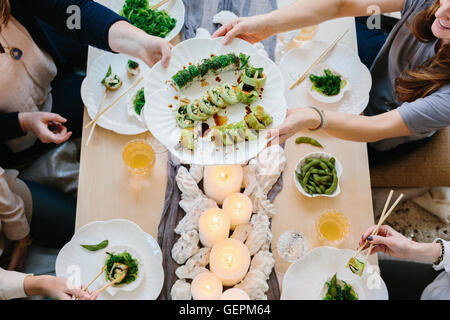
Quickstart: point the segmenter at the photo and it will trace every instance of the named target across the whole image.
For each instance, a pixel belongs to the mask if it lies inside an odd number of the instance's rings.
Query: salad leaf
[[[106,248],[108,245],[108,240],[105,240],[97,244],[93,245],[85,245],[81,244],[82,247],[90,251],[97,251]]]

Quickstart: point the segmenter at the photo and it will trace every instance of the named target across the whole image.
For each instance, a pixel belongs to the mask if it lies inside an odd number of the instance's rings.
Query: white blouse
[[[426,287],[421,297],[422,300],[450,300],[450,241],[444,241],[441,239],[436,239],[435,242],[439,240],[443,241],[444,245],[444,252],[445,250],[443,261],[438,265],[433,267],[438,271],[444,269],[444,272],[438,275],[436,279]]]

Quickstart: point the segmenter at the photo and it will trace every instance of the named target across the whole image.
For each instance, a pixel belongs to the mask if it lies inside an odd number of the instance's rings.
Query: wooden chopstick
[[[149,8],[152,10],[155,10],[159,8],[159,7],[163,5],[169,1],[171,0],[163,0],[153,6]]]
[[[108,106],[102,111],[97,113],[97,114],[94,119],[89,122],[84,128],[86,129],[87,128],[91,125],[97,122],[100,117],[106,112],[116,103],[133,88],[143,80],[143,77],[141,77],[137,80],[128,88],[118,97]]]
[[[92,127],[87,140],[85,145],[88,146],[92,137],[94,131],[97,124],[95,122]],[[100,104],[98,109],[100,113],[102,107],[107,94],[108,90],[105,90],[105,91]]]
[[[388,205],[390,202],[394,191],[392,190],[391,190],[387,199],[381,215],[380,218],[379,222],[381,221],[382,221],[386,213]],[[373,248],[374,244],[372,242],[369,247],[368,251],[365,257],[364,264],[364,266],[367,262]],[[377,226],[379,226],[379,223],[378,224]]]
[[[372,236],[377,234],[380,228],[401,200],[403,198],[404,194],[401,194],[394,203],[386,214],[381,218],[380,219],[377,226],[371,234]],[[367,244],[368,242],[367,238],[363,244],[354,255],[352,258],[355,258],[363,249]]]
[[[88,287],[103,273],[106,269],[106,265],[105,267],[103,267],[99,273],[94,277],[94,279],[89,282],[88,285],[86,285],[83,289],[83,291],[87,291]]]
[[[325,56],[334,49],[334,48],[341,39],[348,33],[349,29],[346,29],[342,34],[338,36],[328,48],[321,54],[305,72],[290,88],[291,91],[293,89],[304,81],[313,67],[320,63]]]
[[[103,287],[96,292],[99,294],[106,289],[111,286],[118,282],[122,281],[126,275],[126,273],[123,277],[119,277],[114,280]]]

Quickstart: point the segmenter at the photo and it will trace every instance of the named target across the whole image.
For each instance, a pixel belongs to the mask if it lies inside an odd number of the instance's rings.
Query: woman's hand
[[[23,131],[26,132],[31,132],[35,134],[41,142],[46,143],[53,143],[60,144],[68,140],[72,134],[72,132],[68,132],[66,127],[62,124],[66,122],[67,120],[59,115],[54,113],[42,112],[24,112],[19,114],[19,122]]]
[[[113,51],[122,53],[136,57],[142,60],[151,67],[160,60],[164,68],[169,65],[172,46],[167,40],[157,37],[149,35],[143,31],[137,28],[125,21],[118,21],[111,26],[109,32],[109,42],[110,46]]]
[[[286,117],[282,124],[278,127],[270,130],[267,133],[267,139],[270,140],[269,145],[280,144],[284,142],[293,135],[299,131],[309,128],[316,128],[320,123],[320,117],[317,112],[310,108],[294,108],[287,111]]]
[[[81,288],[70,288],[66,279],[58,277],[46,275],[41,276],[27,276],[24,281],[24,289],[27,296],[33,296],[37,295],[46,296],[58,300],[93,300],[97,299],[98,295],[96,292],[89,293]]]
[[[19,271],[22,269],[26,256],[29,247],[31,243],[31,240],[29,235],[28,235],[22,239],[15,241],[14,246],[14,247],[11,258],[8,268],[9,271]]]
[[[236,19],[225,24],[214,33],[212,37],[214,38],[224,36],[223,44],[227,44],[237,37],[247,41],[253,44],[254,43],[259,42],[275,34],[276,33],[272,25],[269,20],[270,14],[265,14],[249,17],[245,17]]]
[[[407,238],[389,226],[385,225],[382,225],[379,230],[378,235],[371,235],[376,226],[370,227],[363,235],[359,245],[361,246],[367,238],[369,244],[367,244],[365,248],[369,247],[370,243],[374,245],[371,253],[383,252],[393,257],[430,263],[434,263],[439,257],[441,253],[441,248],[439,243],[417,243]]]

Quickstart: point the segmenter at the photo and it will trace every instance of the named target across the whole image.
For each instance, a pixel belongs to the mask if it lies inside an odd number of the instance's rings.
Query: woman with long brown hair
[[[281,143],[301,129],[321,129],[338,138],[355,141],[368,142],[378,151],[390,150],[401,145],[412,144],[416,141],[432,136],[437,130],[450,125],[450,0],[324,0],[316,1],[300,0],[290,6],[264,15],[238,19],[226,24],[216,32],[213,36],[224,36],[224,42],[228,43],[235,36],[251,42],[257,42],[275,34],[320,23],[327,20],[341,17],[366,15],[369,6],[377,5],[382,13],[402,11],[402,18],[395,26],[371,67],[373,82],[369,104],[364,112],[365,116],[351,115],[314,108],[295,108],[288,111],[287,118],[280,127],[268,133],[269,138],[278,137]]]

